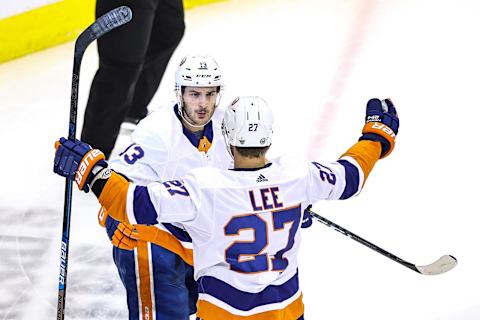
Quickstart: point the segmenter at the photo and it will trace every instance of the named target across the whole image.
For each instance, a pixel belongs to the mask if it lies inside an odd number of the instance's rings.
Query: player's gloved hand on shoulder
[[[89,191],[89,184],[92,180],[94,176],[92,169],[96,166],[101,169],[107,167],[104,154],[99,149],[94,149],[88,144],[76,139],[74,140],[69,140],[62,137],[55,144],[56,151],[54,161],[54,172],[60,175],[76,182],[80,190],[87,192]]]
[[[399,124],[399,118],[396,110],[391,100],[390,99],[380,100],[376,98],[368,100],[366,111],[365,125],[362,131],[362,135],[359,140],[368,140],[380,142],[382,147],[381,158],[388,156],[393,151],[395,143],[395,139],[398,132]]]

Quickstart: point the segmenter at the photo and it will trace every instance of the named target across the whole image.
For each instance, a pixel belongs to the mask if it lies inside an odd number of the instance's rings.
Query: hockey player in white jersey
[[[393,150],[399,122],[395,108],[390,100],[371,99],[368,103],[366,121],[361,138],[336,161],[328,163],[294,161],[285,156],[268,161],[265,155],[271,143],[273,118],[272,112],[263,100],[257,97],[242,97],[231,104],[226,111],[223,122],[223,129],[228,149],[234,157],[234,170],[223,170],[210,167],[193,169],[183,179],[138,186],[106,167],[100,152],[79,141],[69,141],[62,138],[57,144],[54,171],[64,177],[75,178],[80,189],[90,186],[102,205],[116,213],[115,218],[136,225],[164,222],[181,222],[193,239],[195,278],[199,283],[198,318],[203,320],[220,319],[279,319],[290,320],[303,319],[304,309],[298,275],[297,255],[300,242],[299,227],[303,209],[316,201],[346,199],[358,194],[377,160],[386,157]]]
[[[224,110],[217,110],[223,84],[222,74],[216,62],[209,56],[187,56],[182,61],[176,71],[175,77],[177,101],[154,112],[141,121],[131,136],[132,144],[123,152],[109,161],[110,168],[126,176],[133,182],[142,186],[155,181],[165,181],[182,178],[189,169],[207,166],[212,166],[225,169],[231,165],[232,159],[225,150],[220,128]],[[129,223],[115,220],[102,208],[99,214],[99,221],[104,226],[114,245],[113,252],[114,261],[127,292],[129,319],[154,319],[177,320],[188,319],[189,315],[196,312],[197,286],[193,278],[191,239],[184,229],[172,224],[158,224],[154,226],[137,226],[138,240],[128,237],[133,228]]]

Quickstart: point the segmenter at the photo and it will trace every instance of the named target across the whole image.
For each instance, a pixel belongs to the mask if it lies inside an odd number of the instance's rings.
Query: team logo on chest
[[[203,152],[207,153],[211,145],[210,141],[204,136],[199,142],[197,147],[199,151],[203,151]]]
[[[256,182],[266,182],[269,180],[262,174],[260,174],[256,180]]]

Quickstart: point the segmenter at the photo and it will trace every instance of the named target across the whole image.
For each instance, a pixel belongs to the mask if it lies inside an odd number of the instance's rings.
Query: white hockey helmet
[[[273,129],[272,128],[274,119],[272,110],[262,98],[257,96],[243,96],[235,99],[226,109],[222,125],[222,131],[228,148],[230,152],[229,146],[244,147],[258,148],[270,146],[272,142]]]
[[[183,58],[178,67],[175,74],[175,89],[179,106],[180,113],[183,106],[182,91],[182,87],[190,86],[191,87],[219,87],[219,92],[215,106],[218,106],[220,100],[221,92],[223,88],[223,81],[222,74],[216,61],[209,55],[202,56],[198,55],[193,56],[189,55]]]

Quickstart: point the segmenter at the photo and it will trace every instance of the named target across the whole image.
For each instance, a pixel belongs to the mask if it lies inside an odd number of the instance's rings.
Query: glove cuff
[[[394,132],[391,128],[384,124],[379,122],[369,122],[365,124],[365,125],[362,131],[363,136],[359,140],[371,140],[381,142],[382,146],[382,151],[380,159],[387,157],[393,150],[395,145],[395,140],[396,136]]]
[[[75,176],[75,180],[80,190],[83,190],[87,183],[88,182],[90,173],[96,164],[102,165],[102,164],[106,165],[104,153],[97,149],[93,149],[88,151],[82,159],[78,166]]]

